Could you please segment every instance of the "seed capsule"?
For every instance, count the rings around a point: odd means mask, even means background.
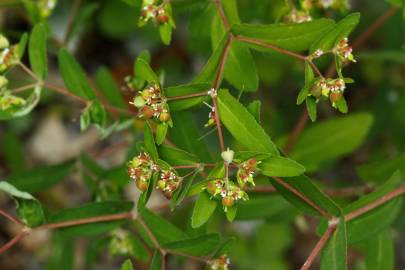
[[[338,91],[334,91],[330,94],[329,98],[331,102],[335,102],[339,101],[342,97],[343,96],[342,92]]]
[[[163,190],[166,186],[166,185],[165,181],[161,180],[159,180],[157,184],[159,189]]]
[[[144,99],[146,100],[151,97],[153,93],[152,92],[150,89],[144,89],[141,94]]]
[[[216,193],[217,188],[214,182],[209,182],[206,187],[206,189],[211,195],[215,195]]]
[[[162,122],[167,122],[170,118],[170,114],[166,112],[162,112],[159,117],[159,120]]]
[[[149,119],[153,117],[154,111],[150,106],[144,106],[142,109],[142,114],[143,114],[145,118]]]
[[[144,192],[148,189],[148,183],[146,181],[142,180],[138,180],[136,183],[137,188],[141,191]]]
[[[223,198],[222,201],[223,206],[228,207],[230,207],[234,205],[234,199],[232,197],[228,196],[227,196]]]
[[[144,107],[146,103],[144,99],[142,99],[144,98],[140,96],[136,96],[135,99],[134,99],[132,104],[136,107],[138,108],[142,108]]]

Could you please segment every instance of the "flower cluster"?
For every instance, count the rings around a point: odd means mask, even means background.
[[[257,165],[261,162],[259,162],[254,159],[249,159],[239,164],[237,174],[237,180],[240,187],[242,188],[248,183],[252,185],[253,186],[255,185],[254,180],[254,176],[256,172],[257,168]]]
[[[228,207],[232,207],[236,201],[243,200],[247,200],[248,196],[246,192],[245,192],[239,187],[232,182],[224,180],[225,179],[218,179],[209,182],[206,187],[206,190],[215,198],[221,198],[221,200],[226,212],[227,208]]]
[[[141,26],[145,25],[147,22],[151,21],[157,24],[163,24],[169,22],[170,16],[170,11],[167,4],[166,3],[160,4],[162,5],[157,5],[158,0],[144,0],[143,3],[141,11],[141,15],[139,23],[140,27]]]
[[[353,51],[352,47],[348,45],[348,40],[349,39],[345,38],[338,43],[334,49],[334,53],[343,61],[347,60],[352,62],[356,62],[352,53]]]
[[[160,178],[157,184],[157,188],[161,190],[164,194],[167,199],[171,199],[172,196],[174,191],[179,187],[181,183],[181,179],[174,171],[169,169],[170,170],[162,170],[160,174]]]
[[[340,78],[334,79],[329,79],[321,78],[317,80],[316,80],[311,89],[311,95],[315,97],[319,100],[322,96],[325,97],[329,98],[333,105],[343,97],[343,94],[346,87],[345,84],[344,80]]]
[[[5,77],[0,75],[0,110],[4,111],[15,107],[22,106],[26,104],[25,100],[17,96],[12,95],[10,91],[7,88],[8,81]]]
[[[159,168],[152,160],[148,154],[142,151],[138,156],[134,157],[131,161],[128,162],[128,174],[130,178],[136,182],[136,187],[143,192],[147,190],[150,180],[152,176],[153,172],[158,172]]]
[[[16,50],[18,45],[10,45],[10,44],[7,38],[0,34],[0,73],[4,73],[8,68],[16,64],[19,60],[16,54]]]
[[[229,269],[230,259],[226,256],[228,255],[221,255],[221,256],[215,259],[208,262],[208,264],[210,268],[210,270],[227,270]]]
[[[169,108],[165,97],[163,96],[161,88],[156,84],[150,85],[138,93],[130,103],[139,109],[139,116],[148,119],[153,118],[158,121],[163,122],[168,122],[170,119]]]

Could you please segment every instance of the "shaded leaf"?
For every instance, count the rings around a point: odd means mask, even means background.
[[[60,72],[66,86],[72,93],[88,100],[96,99],[96,97],[92,88],[88,80],[84,71],[80,65],[70,53],[65,49],[61,49],[58,55],[58,59]]]
[[[36,25],[33,29],[29,41],[29,57],[32,70],[37,76],[43,80],[46,79],[48,71],[47,50],[47,30],[44,24],[41,23]]]
[[[218,234],[209,234],[190,239],[173,242],[167,243],[163,245],[163,248],[170,251],[173,251],[199,257],[203,256],[207,256],[213,253],[216,249],[220,243],[220,238]]]

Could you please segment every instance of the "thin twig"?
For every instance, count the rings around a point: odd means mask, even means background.
[[[222,5],[222,1],[220,0],[214,0],[214,3],[218,12],[225,29],[227,32],[230,28],[230,24],[226,16]]]
[[[25,225],[19,218],[15,217],[10,214],[9,214],[1,209],[0,210],[0,215],[2,215],[11,221],[15,223],[20,225],[25,226]]]
[[[27,230],[23,230],[20,232],[15,236],[8,242],[2,246],[0,248],[0,255],[12,247],[16,244],[24,237],[28,234],[29,234],[29,231]]]
[[[354,219],[361,215],[362,215],[378,207],[395,198],[404,194],[405,194],[405,185],[403,185],[391,192],[384,195],[378,199],[356,210],[345,215],[345,220],[346,222]]]
[[[232,41],[232,37],[228,37],[224,47],[223,53],[222,53],[218,69],[215,80],[213,84],[213,88],[217,91],[219,87],[223,73],[224,67],[230,47]],[[221,149],[221,151],[225,151],[225,147],[223,138],[223,134],[221,124],[219,117],[218,99],[216,93],[213,97],[213,102],[215,114],[215,120],[217,128],[219,141]]]
[[[32,72],[30,68],[27,67],[24,63],[20,62],[18,62],[18,65],[30,76],[35,80],[39,82],[42,80],[36,75],[36,74]]]
[[[157,248],[163,256],[167,253],[166,252],[160,245],[156,237],[155,236],[146,224],[141,217],[138,217],[138,220],[140,224],[144,227],[145,231],[146,232],[153,243],[156,249]]]
[[[179,96],[169,97],[165,98],[168,100],[166,101],[171,101],[185,99],[197,97],[207,96],[208,95],[207,91],[204,92],[196,93],[185,95]]]
[[[248,43],[256,45],[273,50],[285,55],[291,56],[295,58],[300,60],[305,61],[307,60],[307,57],[303,55],[281,48],[271,44],[266,43],[257,39],[241,36],[235,36],[234,38],[237,40]]]
[[[377,30],[390,18],[394,15],[395,15],[399,8],[395,7],[391,7],[379,17],[368,27],[366,31],[365,31],[354,40],[353,44],[353,48],[357,48],[361,46],[369,37],[373,35],[373,33]]]
[[[280,178],[278,177],[272,177],[277,183],[281,185],[288,190],[293,193],[298,197],[302,199],[302,200],[313,208],[323,216],[329,220],[333,218],[331,215],[319,206],[304,194],[299,191],[293,187],[291,186]]]
[[[43,230],[60,228],[85,224],[95,223],[102,222],[110,221],[128,219],[132,219],[134,215],[130,212],[125,212],[127,213],[123,213],[107,215],[93,217],[80,219],[76,220],[72,220],[55,223],[51,223],[40,226],[32,230]]]
[[[301,268],[301,270],[308,270],[311,266],[314,261],[318,256],[321,251],[336,229],[338,222],[333,222],[335,223],[331,223],[316,245],[305,262]]]
[[[19,93],[24,91],[29,90],[36,87],[37,86],[36,82],[35,84],[30,84],[16,88],[11,90],[12,93]]]

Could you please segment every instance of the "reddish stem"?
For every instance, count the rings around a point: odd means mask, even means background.
[[[214,3],[219,14],[221,20],[223,24],[226,31],[230,29],[230,24],[226,16],[222,5],[221,0],[214,0]]]
[[[0,248],[0,254],[1,254],[8,250],[8,249],[12,247],[16,244],[24,237],[28,234],[29,234],[29,231],[26,231],[24,230],[20,232],[15,236],[8,242],[2,246]]]
[[[181,96],[169,97],[165,98],[168,100],[166,101],[171,101],[185,99],[197,97],[207,96],[208,94],[206,90],[205,92],[203,92],[191,94]]]
[[[325,245],[332,235],[336,229],[338,223],[333,223],[335,224],[329,225],[329,226],[316,245],[305,262],[301,268],[301,270],[308,270],[311,266],[314,261],[322,250]]]
[[[291,186],[280,178],[278,177],[272,177],[276,182],[284,187],[301,199],[306,203],[316,210],[318,212],[327,219],[329,220],[333,217],[331,215],[324,210],[309,198],[305,195],[293,187]]]
[[[257,39],[241,36],[235,36],[235,39],[240,41],[256,45],[273,50],[285,55],[291,56],[295,58],[303,61],[307,61],[307,57],[303,55],[281,48],[271,44],[266,43]]]
[[[0,215],[2,215],[11,221],[15,223],[20,225],[25,226],[25,224],[19,219],[18,218],[11,215],[1,209],[0,210]]]
[[[378,199],[354,211],[349,213],[345,216],[345,220],[346,222],[356,218],[361,215],[378,207],[395,198],[404,194],[405,194],[405,185],[404,185],[391,192],[386,194]]]

